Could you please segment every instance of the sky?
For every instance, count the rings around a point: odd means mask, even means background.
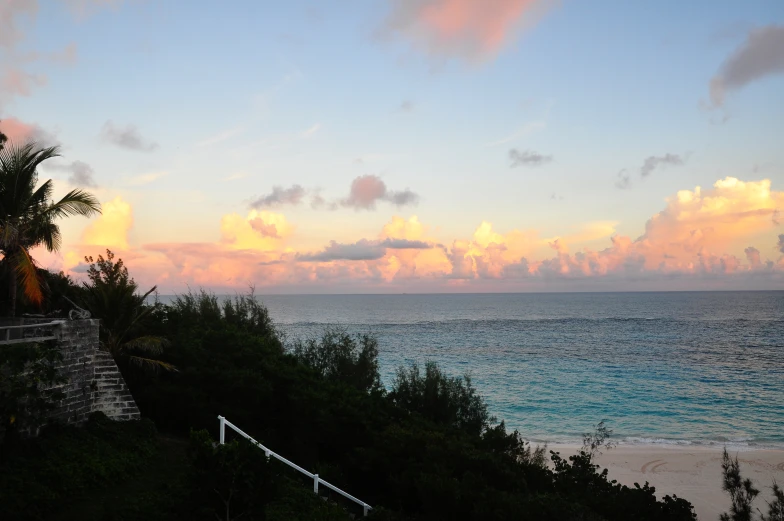
[[[156,284],[163,295],[200,287],[216,291],[242,291],[251,286],[264,293],[370,293],[784,289],[784,4],[781,0],[624,2],[620,0],[350,0],[277,2],[180,0],[0,0],[0,128],[15,144],[30,140],[61,147],[61,156],[41,166],[41,179],[54,178],[58,196],[78,187],[94,193],[102,203],[101,216],[62,220],[63,246],[59,252],[35,251],[38,264],[83,279],[89,257],[113,250],[144,289]]]

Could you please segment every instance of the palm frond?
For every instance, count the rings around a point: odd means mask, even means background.
[[[162,353],[165,347],[169,344],[168,340],[162,337],[154,336],[141,336],[126,342],[122,347],[123,350],[130,349],[157,355]]]
[[[40,185],[31,195],[30,200],[31,204],[41,207],[46,205],[52,198],[52,194],[54,189],[53,181],[50,179]]]
[[[173,365],[169,363],[154,359],[131,355],[128,359],[129,362],[134,365],[150,369],[156,372],[160,369],[172,372],[178,372],[178,369]]]
[[[152,288],[142,295],[141,300],[143,302],[145,302],[148,296],[153,293],[157,290],[157,286],[158,285],[152,287]]]
[[[29,248],[42,244],[49,251],[59,251],[62,239],[60,230],[58,225],[53,222],[40,219],[38,219],[29,225],[30,231],[28,240],[23,241],[23,245]]]
[[[31,302],[37,305],[41,304],[43,300],[43,294],[36,267],[33,260],[26,249],[22,247],[18,250],[14,256],[13,263],[18,276],[21,280],[25,295]]]
[[[100,203],[95,196],[81,189],[74,189],[57,202],[52,204],[42,212],[47,218],[53,219],[72,215],[91,216],[97,213],[101,213],[101,207]]]
[[[0,225],[0,249],[4,250],[9,247],[16,243],[17,238],[19,234],[18,226],[11,222],[3,222]]]

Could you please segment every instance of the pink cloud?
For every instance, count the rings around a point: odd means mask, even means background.
[[[408,189],[401,191],[394,191],[388,190],[386,184],[378,176],[372,175],[364,175],[354,179],[350,188],[349,196],[340,202],[341,206],[353,208],[357,210],[364,209],[370,210],[375,209],[376,203],[380,201],[385,201],[400,206],[415,204],[418,202],[418,195]]]
[[[249,221],[250,226],[260,234],[264,237],[280,238],[278,233],[276,225],[273,223],[265,223],[263,219],[259,217],[257,217]]]
[[[15,118],[8,118],[0,120],[0,131],[7,136],[10,141],[17,143],[23,143],[29,141],[35,141],[44,146],[52,146],[60,143],[55,134],[52,133],[35,124],[29,124]]]
[[[384,182],[376,176],[370,175],[366,175],[357,178],[352,182],[349,196],[343,202],[344,206],[348,206],[367,209],[374,208],[377,200],[381,199],[385,195],[387,190]]]
[[[29,73],[19,68],[8,68],[0,74],[0,92],[4,92],[10,95],[30,96],[34,88],[46,85],[47,81],[46,77],[41,75]]]
[[[392,2],[393,6],[385,26],[386,31],[404,35],[431,54],[441,56],[456,56],[481,60],[493,56],[514,39],[524,22],[535,18],[543,3],[537,0],[404,0]]]

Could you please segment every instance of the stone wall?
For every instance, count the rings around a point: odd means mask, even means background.
[[[66,395],[52,413],[53,417],[68,423],[81,423],[93,412],[101,411],[114,420],[130,420],[139,418],[139,411],[116,364],[110,354],[99,350],[99,320],[90,319],[86,320],[65,321],[54,329],[57,345],[64,357],[59,370],[69,381],[58,388]]]

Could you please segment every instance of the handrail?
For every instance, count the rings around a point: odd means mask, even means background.
[[[63,324],[66,321],[62,320],[57,320],[50,322],[46,323],[42,323],[26,324],[20,325],[4,326],[0,325],[0,330],[20,329],[29,328],[37,328],[51,326],[55,326]]]
[[[0,340],[0,344],[5,345],[43,341],[46,340],[51,340],[57,338],[53,335],[48,335],[28,338],[10,339],[11,330],[18,329],[42,329],[42,328],[59,326],[66,322],[63,320],[54,320],[54,321],[43,323],[36,323],[17,325],[0,326],[0,331],[5,331],[5,333],[2,340]]]
[[[222,416],[218,416],[220,428],[219,441],[221,445],[225,443],[225,427],[228,426],[236,432],[264,451],[267,458],[273,457],[309,477],[314,480],[314,493],[318,493],[319,484],[322,484],[328,488],[363,507],[363,515],[367,516],[372,507],[366,503],[347,493],[319,477],[318,474],[311,473],[267,448],[230,422]]]

